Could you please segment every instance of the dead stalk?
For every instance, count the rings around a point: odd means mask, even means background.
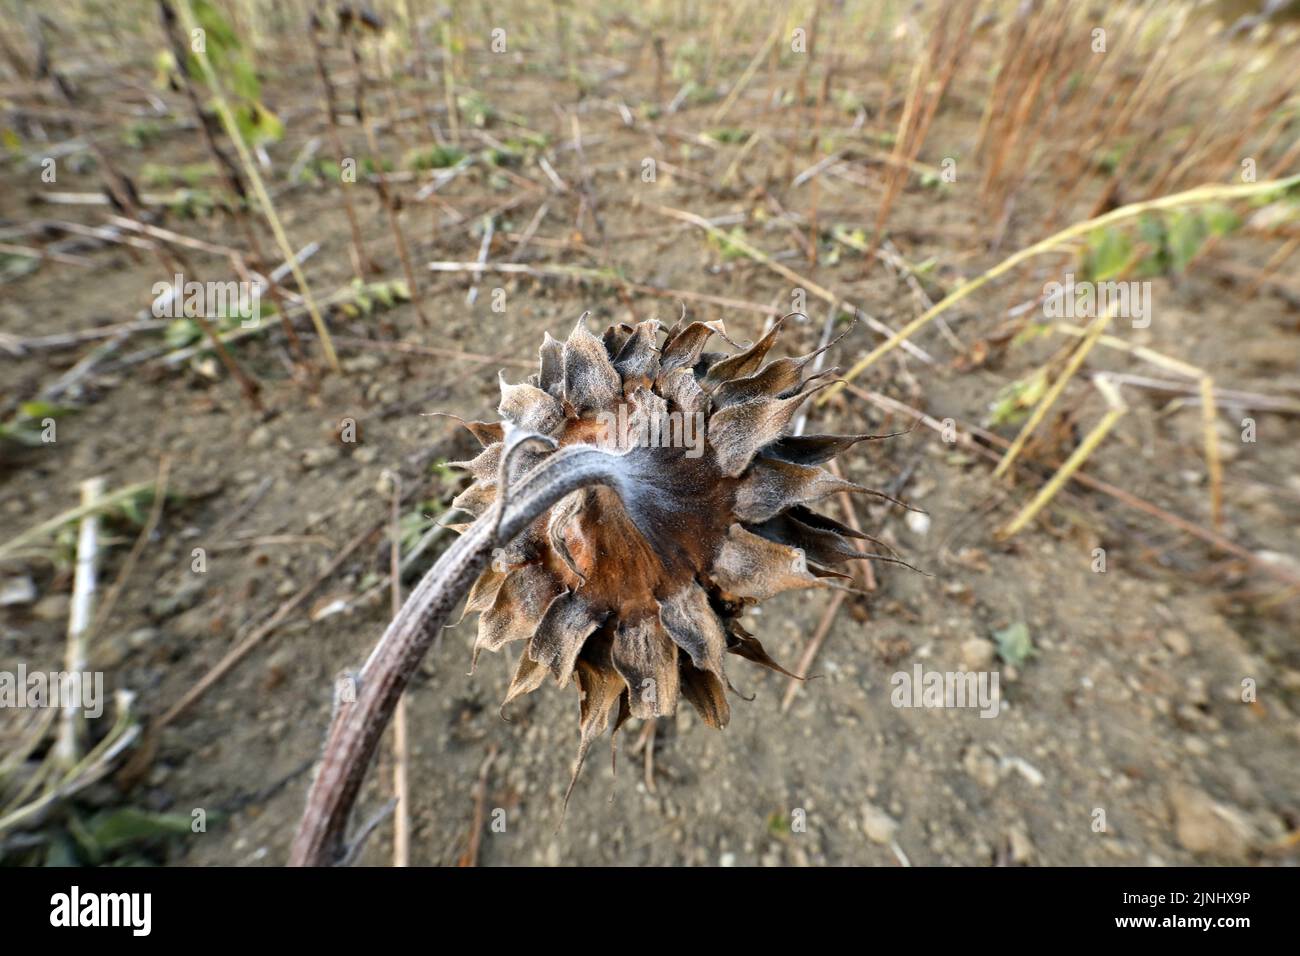
[[[1285,189],[1300,182],[1300,174],[1283,179],[1251,184],[1221,186],[1209,185],[1156,199],[1126,205],[1100,216],[1077,223],[1039,242],[1023,248],[979,276],[964,283],[856,363],[845,376],[845,381],[851,381],[881,357],[900,345],[944,311],[979,288],[1023,262],[1093,230],[1151,211],[1220,200],[1234,200]],[[822,405],[845,386],[838,382],[815,401]]]
[[[338,124],[338,109],[336,92],[328,73],[323,47],[318,32],[321,25],[314,13],[310,19],[307,30],[312,45],[316,70],[323,92],[330,142],[337,161],[341,164],[346,156]],[[356,277],[364,282],[366,277],[377,270],[366,252],[350,190],[350,183],[340,176],[340,192],[349,226],[351,259]]]
[[[304,814],[290,852],[290,865],[331,865],[343,858],[347,822],[379,740],[408,681],[450,615],[489,560],[493,547],[504,545],[567,493],[594,484],[618,485],[619,475],[612,456],[590,445],[571,445],[556,452],[508,488],[504,473],[513,449],[531,436],[509,437],[503,460],[502,491],[493,506],[449,546],[411,594],[356,677],[355,700],[338,702],[319,770],[310,790]]]
[[[87,511],[79,525],[74,582],[67,634],[65,669],[68,674],[87,675],[90,655],[89,642],[96,590],[99,559],[99,501],[103,494],[106,481],[101,477],[95,477],[81,482],[81,507]],[[56,748],[58,763],[65,771],[72,768],[81,760],[86,740],[85,719],[78,700],[62,702],[59,732]]]
[[[406,240],[399,219],[397,202],[390,191],[386,173],[382,167],[382,155],[373,123],[365,106],[365,84],[364,65],[359,38],[355,27],[350,30],[349,37],[350,50],[354,65],[355,85],[355,115],[363,128],[374,169],[374,183],[381,202],[386,212],[410,293],[410,300],[422,326],[427,327],[428,321],[420,301],[419,287]]]
[[[409,744],[406,700],[404,696],[397,701],[394,718],[393,757],[394,825],[393,866],[398,867],[410,866],[410,825],[408,776],[409,760]],[[402,494],[400,475],[389,473],[392,489],[390,532],[390,591],[392,616],[396,617],[401,607],[401,559],[400,510]]]
[[[181,77],[186,96],[203,136],[204,142],[224,187],[234,199],[231,215],[240,227],[258,268],[265,270],[268,266],[255,230],[250,225],[246,211],[248,196],[237,166],[217,143],[217,120],[203,108],[191,75],[185,43],[179,32],[176,14],[169,0],[158,0],[163,30],[173,53],[177,72]],[[286,306],[278,283],[270,280],[269,291],[283,330],[297,363],[301,365],[306,362],[300,341],[286,315]]]
[[[298,266],[293,250],[253,158],[232,114],[221,83],[205,50],[201,46],[195,53],[213,96],[214,104],[230,139],[235,146],[245,173],[254,191],[259,205],[271,228],[284,260],[289,263],[295,280],[302,295],[329,365],[336,372],[341,371],[328,330],[304,275]],[[197,28],[197,21],[189,0],[179,0],[187,32]],[[220,353],[225,349],[218,343],[214,343]]]

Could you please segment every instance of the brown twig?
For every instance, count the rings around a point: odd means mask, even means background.
[[[285,619],[292,613],[357,550],[374,536],[385,523],[381,520],[367,528],[348,543],[325,568],[296,593],[280,605],[268,619],[226,654],[154,723],[151,729],[155,733],[184,714],[216,684],[282,624]]]
[[[100,634],[109,622],[126,583],[132,573],[160,520],[165,504],[171,464],[170,456],[164,454],[160,460],[152,492],[153,497],[149,514],[142,529],[97,612],[91,627],[91,636]]]
[[[373,180],[380,200],[385,209],[398,254],[409,289],[412,304],[422,326],[427,327],[428,320],[421,304],[419,286],[404,233],[399,218],[397,201],[389,188],[387,176],[382,165],[382,154],[375,129],[365,105],[365,81],[364,64],[361,46],[357,33],[359,28],[353,26],[348,31],[349,45],[354,67],[355,104],[354,113],[363,129],[375,172]]]
[[[312,46],[317,75],[323,91],[330,142],[337,162],[342,163],[345,153],[338,123],[338,109],[336,93],[327,69],[323,48],[318,33],[321,26],[318,16],[313,13],[309,18],[307,30]],[[366,251],[348,182],[340,175],[340,189],[345,213],[349,226],[351,259],[356,277],[364,282],[367,275],[378,271]],[[418,32],[412,27],[412,34]]]
[[[1113,498],[1125,505],[1155,518],[1242,560],[1259,571],[1291,585],[1300,583],[1300,578],[1280,564],[1267,561],[1217,532],[1207,529],[1091,475],[1077,471],[1069,476],[1072,481]],[[943,433],[947,426],[942,422],[898,400],[849,383],[846,387],[850,393],[879,407],[899,413],[911,415],[934,431]],[[958,420],[949,415],[959,427],[958,443],[996,460],[1000,457],[969,437],[974,436],[991,445],[1004,449],[1010,447],[1010,442],[989,431]],[[1059,467],[1060,461],[1048,461],[1050,467]]]
[[[473,794],[474,805],[472,820],[467,839],[466,851],[457,859],[457,867],[473,867],[477,866],[484,826],[486,819],[486,808],[489,774],[498,752],[498,745],[494,742],[489,744],[485,758],[480,768]]]

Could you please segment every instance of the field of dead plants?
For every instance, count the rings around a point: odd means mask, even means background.
[[[788,672],[730,663],[730,724],[719,732],[684,704],[675,715],[627,720],[612,770],[598,741],[564,806],[579,742],[577,693],[548,684],[500,712],[515,656],[484,653],[470,672],[477,615],[440,631],[412,677],[356,803],[356,859],[368,864],[1029,865],[1288,864],[1300,845],[1300,160],[1300,20],[1242,3],[1033,0],[574,3],[260,0],[0,2],[0,843],[4,863],[282,865],[288,854],[333,713],[400,603],[451,541],[479,441],[456,421],[496,421],[502,386],[536,374],[543,339],[614,325],[711,323],[708,350],[730,354],[783,326],[771,358],[823,350],[804,373],[822,376],[788,428],[797,434],[900,434],[856,445],[836,458],[837,475],[889,496],[828,495],[819,510],[871,538],[883,560],[853,562],[841,587],[779,594],[738,618]],[[990,713],[922,697],[925,673],[997,675],[1001,701]],[[33,699],[25,673],[100,674],[99,707]]]

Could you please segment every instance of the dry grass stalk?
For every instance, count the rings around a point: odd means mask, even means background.
[[[1073,351],[1061,373],[1048,389],[1034,408],[1011,445],[994,471],[994,477],[1001,477],[1013,463],[1025,444],[1044,419],[1071,379],[1079,369],[1086,358],[1115,314],[1116,304],[1111,302],[1105,312],[1091,323],[1084,338]]]
[[[1300,577],[1280,563],[1267,560],[1219,533],[1206,528],[1143,499],[1124,489],[1077,470],[1067,477],[1082,486],[1105,495],[1134,510],[1149,516],[1244,562],[1257,571],[1291,586],[1300,585]],[[973,424],[954,418],[958,428],[958,445],[982,457],[996,461],[1001,457],[989,447],[1005,449],[1011,443],[996,434]],[[942,421],[898,400],[874,391],[851,384],[845,386],[850,393],[887,411],[910,415],[935,432],[943,434],[948,426]],[[1058,467],[1059,462],[1047,461],[1048,466]]]
[[[172,51],[172,56],[188,101],[201,131],[204,142],[224,187],[236,199],[230,213],[242,232],[258,268],[265,270],[269,267],[256,232],[252,227],[246,214],[247,191],[237,165],[217,143],[218,120],[203,108],[191,74],[187,48],[179,30],[179,25],[175,11],[168,0],[159,0],[159,9],[163,30]],[[269,292],[280,320],[281,328],[298,365],[305,365],[305,357],[298,337],[286,315],[287,309],[278,283],[269,278]]]
[[[83,675],[87,673],[90,656],[89,639],[91,632],[99,559],[99,501],[103,494],[105,481],[101,476],[81,481],[81,506],[86,512],[79,525],[73,591],[68,625],[65,670],[68,674]],[[85,718],[78,701],[69,700],[62,703],[56,749],[57,761],[64,770],[70,770],[80,761],[86,740]]]
[[[312,13],[307,28],[313,51],[316,73],[322,88],[331,147],[340,164],[346,154],[339,128],[337,96],[326,65],[324,50],[319,35],[322,24],[316,15]],[[364,282],[366,277],[376,271],[375,265],[366,252],[350,190],[350,184],[341,177],[339,184],[343,206],[349,227],[350,245],[350,256],[356,278]]]
[[[1025,261],[1099,228],[1152,211],[1216,201],[1230,201],[1283,190],[1300,182],[1300,174],[1286,179],[1258,183],[1221,186],[1204,186],[1173,195],[1127,205],[1100,216],[1080,222],[1020,250],[977,277],[964,283],[856,363],[845,376],[846,381],[851,380],[936,318],[940,314],[979,288]],[[844,386],[837,384],[817,402],[823,404]]]
[[[879,206],[873,230],[872,251],[881,242],[894,203],[907,178],[907,163],[916,160],[923,146],[931,124],[955,76],[967,47],[968,37],[978,0],[964,0],[954,6],[943,5],[925,52],[915,64],[903,113],[900,120],[884,195]],[[949,22],[955,11],[955,30]]]
[[[1082,465],[1103,440],[1116,423],[1128,410],[1117,388],[1101,375],[1093,379],[1093,383],[1106,401],[1108,408],[1099,422],[1092,428],[1065,462],[1042,487],[1032,501],[1002,528],[997,533],[998,539],[1007,539],[1022,529],[1050,502],[1058,491]]]
[[[304,300],[329,365],[336,372],[341,371],[328,330],[315,302],[305,276],[298,266],[293,250],[263,181],[226,99],[222,85],[204,48],[200,47],[194,52],[213,95],[214,105],[230,139],[235,146],[245,173],[253,189],[259,205],[271,228],[284,260],[289,263],[296,283]],[[186,30],[191,32],[199,27],[189,0],[179,0]],[[218,354],[224,353],[224,347],[212,336]]]
[[[363,128],[374,171],[373,181],[381,203],[385,210],[410,294],[410,300],[422,326],[427,327],[428,321],[421,303],[420,289],[404,233],[400,225],[397,200],[390,190],[386,173],[381,165],[383,156],[369,112],[365,105],[366,88],[364,62],[358,28],[354,26],[348,30],[349,47],[354,66],[355,116]]]

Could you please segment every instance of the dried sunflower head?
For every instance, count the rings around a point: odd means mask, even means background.
[[[738,621],[745,607],[789,589],[836,586],[844,562],[864,555],[846,539],[862,535],[809,508],[810,503],[839,491],[867,492],[819,466],[869,435],[789,435],[789,425],[800,404],[837,370],[803,377],[814,354],[765,361],[783,325],[780,320],[757,342],[731,355],[703,351],[718,325],[696,322],[662,330],[657,320],[609,327],[599,339],[580,320],[564,344],[547,335],[540,349],[540,371],[518,385],[502,381],[499,413],[509,425],[550,436],[557,448],[581,442],[598,445],[619,455],[620,479],[615,486],[585,487],[563,498],[497,554],[473,586],[465,611],[480,613],[474,654],[524,642],[503,706],[540,686],[549,673],[560,686],[573,679],[580,689],[580,744],[574,779],[594,738],[613,722],[614,732],[630,717],[650,718],[672,714],[683,697],[711,727],[724,728],[730,716],[725,658],[730,653],[785,673]],[[504,424],[475,422],[466,425],[485,447],[480,456],[459,464],[475,478],[453,505],[479,517],[496,499]],[[543,449],[517,467],[526,468],[553,451]]]

